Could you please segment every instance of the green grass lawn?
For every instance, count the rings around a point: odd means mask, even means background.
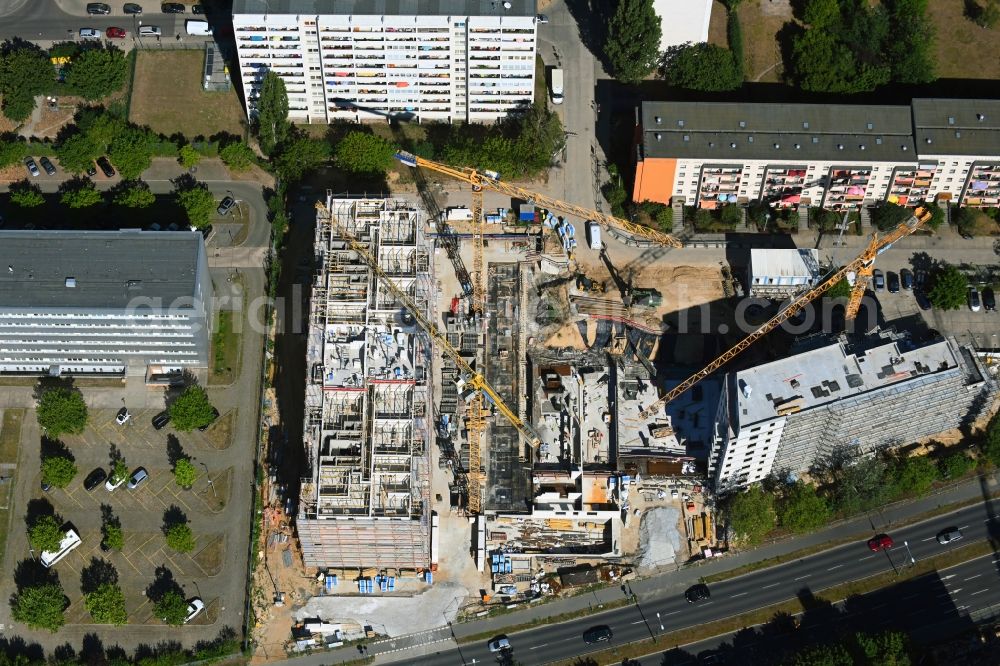
[[[25,413],[25,409],[6,409],[4,412],[2,426],[0,430],[0,463],[17,464],[21,430],[21,426]],[[10,504],[16,479],[16,472],[7,473],[5,469],[4,474],[10,477],[4,484],[0,485],[0,560],[3,556],[10,525],[12,508]]]
[[[209,380],[209,384],[231,384],[239,374],[241,334],[235,330],[234,321],[238,313],[226,310],[218,313],[212,338],[211,355],[212,362]]]

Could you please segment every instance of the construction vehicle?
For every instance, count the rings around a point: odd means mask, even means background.
[[[389,277],[364,245],[346,229],[337,226],[337,232],[369,267],[372,271],[403,305],[419,326],[454,362],[462,377],[461,391],[474,391],[503,415],[524,441],[535,451],[540,445],[541,439],[531,426],[522,421],[506,404],[498,393],[481,374],[475,371],[439,330],[421,311],[412,298]],[[481,471],[478,463],[473,457],[470,443],[470,486],[476,487],[481,483]],[[327,223],[335,225],[334,218],[326,204],[317,201],[316,208]],[[482,410],[484,403],[480,403],[480,412],[471,414],[474,428],[480,425],[473,420],[484,421],[485,415]],[[469,409],[474,410],[478,399],[472,399]],[[474,493],[470,487],[470,512],[472,507]]]
[[[823,282],[800,295],[793,300],[776,315],[709,364],[680,383],[640,413],[640,419],[647,422],[666,405],[737,356],[771,331],[800,312],[807,305],[852,273],[857,273],[845,313],[846,319],[853,320],[856,316],[874,269],[874,261],[877,256],[891,247],[893,243],[913,233],[931,218],[931,214],[923,208],[917,208],[911,218],[892,231],[880,236],[878,232],[873,234],[867,247],[856,259],[829,275]]]
[[[556,199],[522,188],[501,181],[499,172],[453,167],[419,157],[404,151],[398,151],[394,157],[409,167],[423,167],[444,175],[447,175],[471,185],[474,193],[487,189],[525,201],[539,207],[575,216],[583,220],[590,220],[626,235],[633,236],[658,245],[680,248],[684,245],[675,237],[642,225]]]

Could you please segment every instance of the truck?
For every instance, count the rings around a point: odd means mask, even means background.
[[[601,229],[597,222],[591,220],[587,220],[587,231],[589,246],[592,250],[599,250],[602,248],[601,233]]]
[[[211,36],[212,32],[207,21],[193,20],[187,20],[185,23],[185,27],[186,33],[190,36]]]
[[[553,68],[551,71],[550,88],[551,86],[550,94],[551,100],[553,104],[562,104],[563,100],[564,84],[564,76],[563,69],[559,68]]]

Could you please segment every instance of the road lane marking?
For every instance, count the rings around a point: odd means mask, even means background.
[[[989,588],[985,588],[983,589],[978,591],[970,594],[970,596],[974,596],[980,594],[989,590]]]
[[[778,585],[781,583],[775,583],[773,584],[767,585],[762,587],[761,589],[767,589]]]
[[[872,558],[876,556],[874,555],[870,555],[859,559],[858,561],[864,561]]]
[[[543,644],[535,646],[528,648],[531,650],[542,648],[548,646],[546,645],[550,645],[547,643],[545,644]]]
[[[937,538],[933,536],[920,540],[923,542],[929,541]]]
[[[960,531],[962,529],[968,529],[969,527],[969,525],[963,525],[959,527]]]
[[[734,598],[746,595],[749,592],[744,592],[732,595],[731,594],[731,598]]]
[[[641,620],[630,623],[633,625],[643,624],[644,620]]]
[[[943,577],[942,580],[948,580],[952,578],[956,577],[957,574],[950,574],[948,575]]]
[[[802,580],[811,576],[811,574],[808,574],[804,575],[794,579],[794,581],[797,581]]]
[[[972,580],[981,576],[982,575],[981,573],[964,579],[964,581],[967,581]]]
[[[681,612],[682,611],[673,611],[668,613],[664,613],[662,614],[667,616],[677,614]]]
[[[838,564],[840,565],[836,565],[827,569],[827,571],[831,571],[842,567],[845,566],[842,564]]]

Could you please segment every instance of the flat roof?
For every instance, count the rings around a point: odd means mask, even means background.
[[[806,248],[776,249],[770,249],[752,248],[750,257],[751,273],[754,276],[783,277],[815,277],[819,275],[818,250]]]
[[[713,3],[712,0],[653,0],[653,9],[661,19],[661,33],[660,50],[664,51],[671,47],[691,43],[707,42]]]
[[[204,246],[202,235],[196,232],[104,231],[12,231],[0,231],[0,307],[33,308],[81,308],[116,310],[125,309],[135,298],[160,299],[165,308],[180,299],[191,299],[197,294],[199,255]]]
[[[798,406],[800,411],[910,380],[923,375],[938,373],[958,367],[958,360],[949,341],[944,340],[919,348],[902,352],[895,341],[856,354],[847,352],[840,342],[735,373],[733,389],[736,403],[735,422],[741,427],[777,417],[780,408]]]
[[[536,12],[536,0],[507,0],[511,6],[506,10],[501,0],[275,0],[233,0],[233,14],[286,14],[325,15],[363,15],[374,16],[389,15],[422,16],[534,16]]]

